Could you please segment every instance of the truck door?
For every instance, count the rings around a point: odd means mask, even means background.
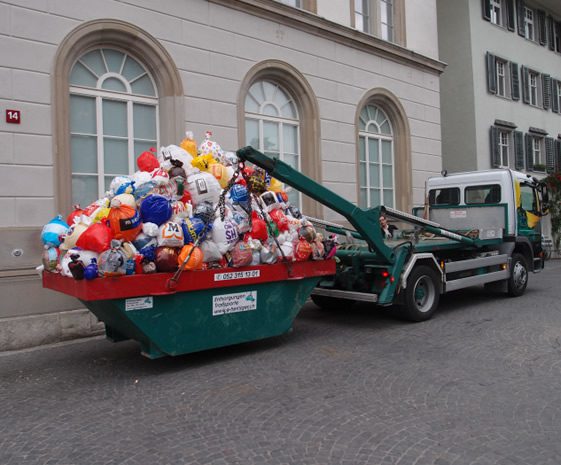
[[[533,250],[534,257],[540,257],[541,249],[541,212],[539,198],[537,189],[534,185],[522,182],[520,185],[520,205],[517,211],[518,231],[518,235],[526,237],[529,241]]]

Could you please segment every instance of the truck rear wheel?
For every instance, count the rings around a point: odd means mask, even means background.
[[[525,257],[522,254],[514,253],[511,260],[511,275],[508,280],[508,295],[515,297],[521,296],[524,293],[528,283],[528,268]]]
[[[311,299],[315,305],[324,310],[332,311],[337,310],[347,309],[355,303],[355,301],[350,299],[343,299],[326,296],[320,295],[315,295],[311,294]]]
[[[407,280],[407,286],[404,291],[403,313],[405,318],[411,321],[419,322],[430,319],[438,306],[440,295],[438,282],[439,278],[436,272],[428,266],[421,265],[413,269]]]

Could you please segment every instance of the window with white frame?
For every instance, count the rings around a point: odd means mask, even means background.
[[[556,80],[555,79],[554,84],[556,87],[556,93],[554,93],[554,95],[557,101],[557,110],[558,108],[561,113],[561,81]]]
[[[370,15],[370,0],[354,0],[355,28],[362,32],[368,33],[372,33],[372,29]]]
[[[384,40],[394,42],[396,41],[395,18],[395,6],[396,0],[352,0],[353,4],[354,18],[354,26],[357,30],[380,37]]]
[[[524,7],[524,28],[525,38],[531,40],[535,40],[535,15],[533,10],[527,7]]]
[[[491,22],[497,25],[502,26],[504,22],[503,15],[502,0],[490,0],[490,18]]]
[[[531,147],[532,151],[533,169],[535,171],[544,171],[545,169],[544,153],[543,149],[544,139],[540,137],[536,137],[532,137]]]
[[[499,128],[498,135],[498,148],[499,152],[500,166],[507,168],[510,166],[510,161],[511,131],[501,130]]]
[[[497,59],[496,62],[496,68],[497,90],[497,95],[504,97],[508,96],[507,95],[507,72],[506,74],[507,63],[501,60]]]
[[[245,122],[246,144],[252,146],[267,155],[278,158],[297,170],[301,170],[300,147],[300,124],[298,110],[293,98],[282,86],[275,82],[267,80],[259,80],[251,85],[245,99]],[[288,192],[289,203],[301,208],[301,196],[297,191],[293,190]]]
[[[366,105],[361,112],[359,119],[359,164],[358,168],[359,176],[359,194],[358,205],[363,208],[370,208],[380,205],[393,207],[395,203],[395,196],[394,187],[395,183],[394,162],[393,132],[391,123],[384,111],[375,105]]]
[[[537,106],[539,103],[539,96],[538,89],[539,73],[534,72],[529,70],[528,88],[529,92],[530,105]]]
[[[393,28],[394,30],[393,19],[393,0],[380,0],[380,35],[383,40],[389,41],[393,41],[394,37]]]
[[[103,196],[113,178],[118,175],[132,174],[136,169],[136,158],[143,152],[158,145],[158,98],[155,84],[151,76],[143,65],[129,54],[115,49],[100,47],[81,56],[73,65],[69,79],[70,107],[69,111],[72,178],[72,201],[77,204],[86,205]]]

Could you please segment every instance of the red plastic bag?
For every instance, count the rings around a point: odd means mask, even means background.
[[[137,161],[137,165],[140,171],[151,172],[160,167],[159,163],[156,156],[152,151],[145,151],[138,157]],[[154,151],[155,153],[155,148]]]
[[[284,213],[279,209],[275,209],[269,213],[270,216],[273,221],[277,226],[279,231],[282,232],[288,231],[289,227],[289,223],[288,219]]]
[[[83,249],[93,251],[99,254],[111,247],[111,241],[114,236],[113,231],[109,227],[105,218],[101,222],[92,224],[81,234],[76,243],[77,246]]]
[[[85,214],[84,210],[79,207],[81,206],[77,204],[73,206],[74,210],[69,214],[66,220],[66,223],[71,227],[74,223],[74,218],[83,214]]]
[[[251,230],[245,235],[244,240],[250,238],[257,239],[263,242],[267,240],[268,236],[267,227],[266,222],[258,216],[255,210],[252,214],[252,223],[251,221],[252,226]]]
[[[303,238],[300,238],[296,244],[294,252],[294,257],[295,261],[305,261],[309,259],[312,253],[312,245]]]

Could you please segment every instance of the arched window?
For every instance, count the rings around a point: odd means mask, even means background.
[[[136,170],[136,158],[144,151],[157,146],[159,141],[158,126],[158,97],[156,87],[152,77],[141,63],[129,54],[114,48],[97,48],[79,57],[72,67],[69,78],[69,91],[70,95],[69,118],[72,183],[72,202],[86,205],[103,196],[113,178],[118,175],[131,174]]]
[[[359,206],[363,208],[371,208],[380,205],[395,207],[395,192],[394,187],[395,183],[394,164],[393,132],[391,122],[384,111],[376,105],[368,104],[362,110],[359,117],[359,165],[358,169],[359,175]]]
[[[301,171],[300,140],[300,121],[297,107],[294,100],[288,92],[275,82],[267,80],[258,80],[251,85],[245,97],[245,130],[246,144],[250,145],[268,155],[276,157],[295,168]],[[301,208],[301,195],[295,190],[291,190],[288,194],[290,203]]]
[[[54,167],[56,188],[55,199],[57,211],[70,211],[73,203],[86,204],[104,193],[107,180],[115,174],[132,173],[135,168],[135,157],[150,146],[174,144],[185,134],[184,92],[181,77],[172,57],[158,40],[137,26],[117,19],[98,19],[81,23],[64,37],[56,52],[52,77],[53,87],[53,127]]]

